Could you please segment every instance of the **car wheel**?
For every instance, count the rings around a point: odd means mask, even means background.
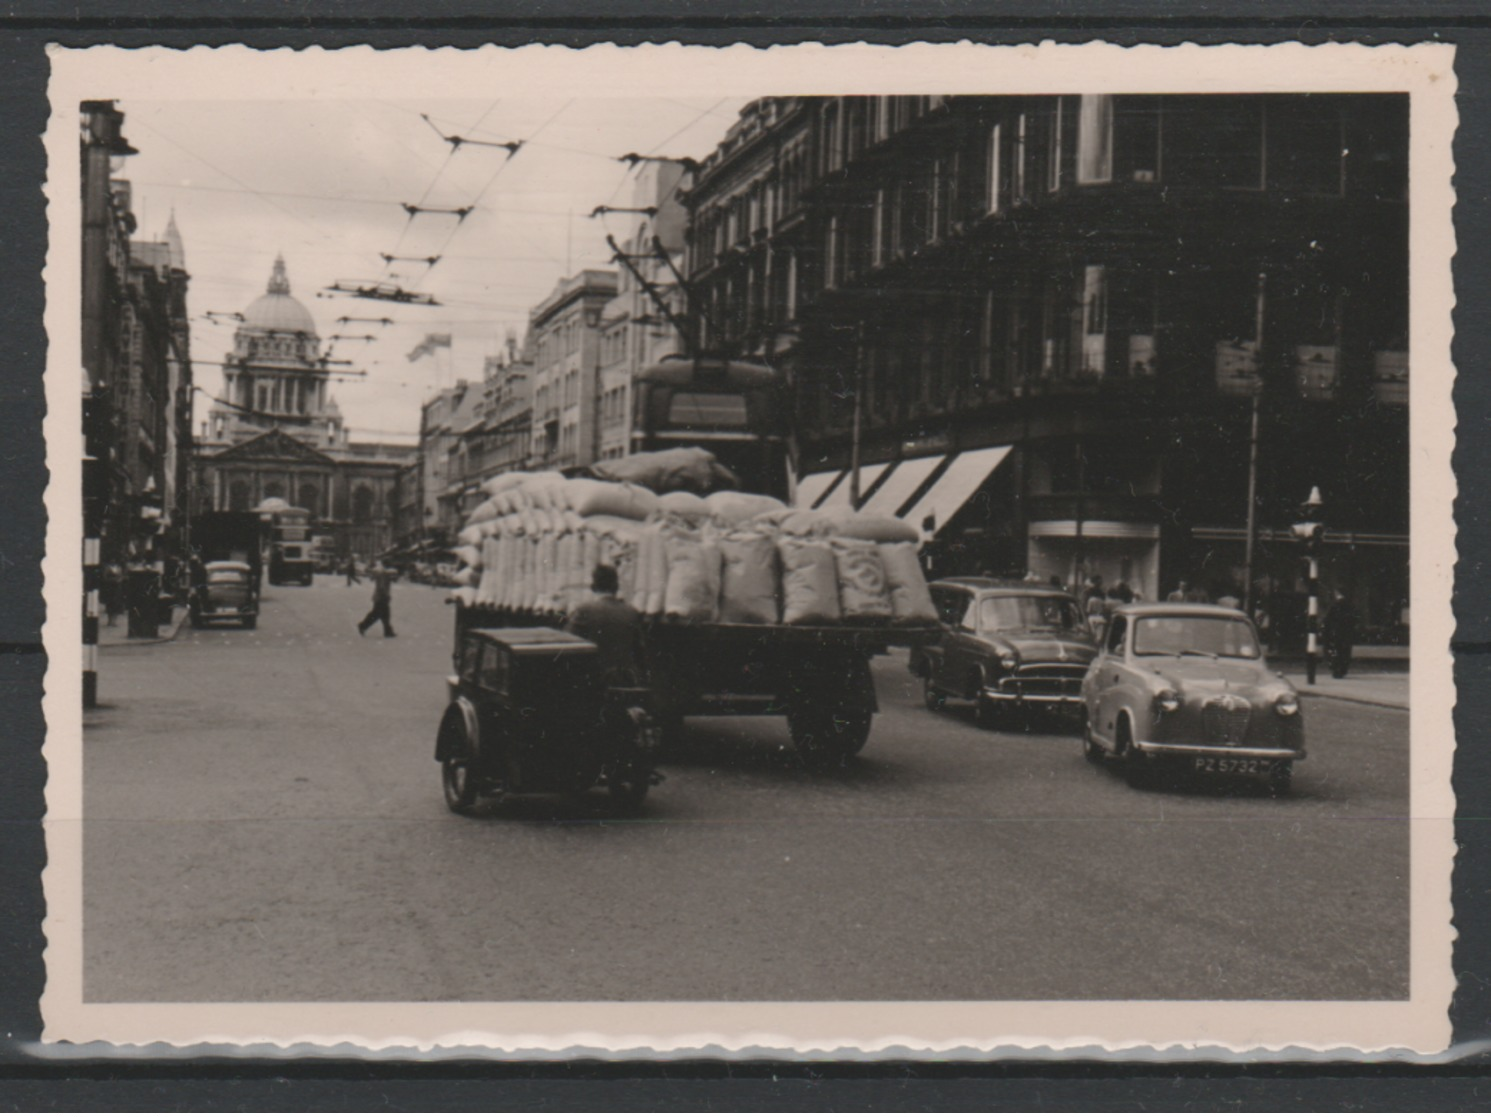
[[[1283,796],[1289,793],[1292,781],[1293,762],[1285,759],[1274,764],[1267,778],[1267,785],[1269,793],[1275,796]]]
[[[1131,731],[1127,721],[1122,721],[1119,726],[1115,742],[1116,750],[1123,763],[1125,779],[1132,788],[1145,788],[1150,784],[1153,772],[1151,759],[1134,745]]]
[[[1105,752],[1093,737],[1090,716],[1084,707],[1082,718],[1082,749],[1084,758],[1090,762],[1096,764],[1102,763],[1105,758]]]
[[[923,688],[923,698],[925,707],[931,712],[941,712],[945,711],[946,695],[934,686],[929,675],[922,678]]]
[[[477,781],[472,765],[468,760],[451,758],[442,762],[442,789],[447,806],[452,812],[463,815],[468,814],[475,805],[478,795]]]

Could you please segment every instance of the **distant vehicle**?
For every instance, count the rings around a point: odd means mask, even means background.
[[[193,628],[204,628],[210,622],[220,620],[237,620],[245,629],[255,629],[257,622],[259,600],[251,566],[245,562],[217,561],[206,563],[201,572],[201,581],[192,587],[189,605],[189,614]]]
[[[1196,773],[1263,777],[1278,793],[1289,789],[1294,762],[1306,756],[1303,720],[1297,692],[1282,676],[1268,670],[1254,625],[1242,611],[1218,606],[1147,603],[1117,607],[1109,621],[1102,651],[1090,667],[1083,684],[1085,756],[1095,761],[1115,756],[1132,784],[1143,785],[1160,762],[1177,761]]]
[[[246,563],[250,568],[256,593],[262,584],[263,553],[267,543],[266,527],[257,512],[212,511],[196,514],[189,523],[192,548],[200,563],[225,561]],[[202,573],[198,570],[193,573],[194,581]]]
[[[653,451],[685,446],[703,447],[738,477],[741,490],[788,499],[788,481],[786,384],[780,372],[760,363],[701,356],[697,358],[669,357],[638,372],[632,388],[634,401],[633,451]]]
[[[940,642],[911,650],[910,671],[922,679],[926,707],[940,711],[949,697],[974,701],[979,724],[993,727],[1005,712],[1039,708],[1080,710],[1082,681],[1098,648],[1075,597],[1063,590],[1034,583],[970,577],[939,580],[928,586],[944,629]]]
[[[331,574],[336,572],[339,564],[335,537],[331,535],[314,535],[311,541],[311,554],[314,573]]]
[[[624,811],[638,807],[658,778],[653,768],[657,734],[646,711],[646,690],[603,686],[597,646],[575,635],[544,627],[467,630],[458,642],[457,675],[447,680],[448,704],[437,733],[435,759],[440,762],[445,801],[452,812],[467,814],[481,797],[498,798],[526,792],[578,794],[601,784]]]
[[[284,506],[263,512],[269,523],[269,582],[274,585],[297,583],[308,586],[313,583],[314,567],[311,550],[309,513],[306,509]]]

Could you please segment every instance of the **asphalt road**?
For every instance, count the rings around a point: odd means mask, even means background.
[[[1396,999],[1408,993],[1407,714],[1328,699],[1306,700],[1310,751],[1286,800],[1223,785],[1131,790],[1118,773],[1088,765],[1068,727],[992,733],[973,726],[969,710],[925,711],[901,654],[876,661],[882,713],[863,755],[836,775],[803,770],[778,719],[693,720],[690,758],[670,766],[639,819],[613,821],[605,794],[508,802],[486,818],[459,818],[445,810],[432,751],[449,665],[451,618],[438,589],[395,586],[396,640],[355,633],[371,591],[321,577],[313,588],[268,587],[258,631],[183,629],[174,643],[106,649],[100,675],[104,703],[85,731],[85,996],[89,1001],[392,1000]]]

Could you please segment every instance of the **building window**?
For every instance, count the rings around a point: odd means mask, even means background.
[[[1344,160],[1343,125],[1339,105],[1333,101],[1305,95],[1279,98],[1268,102],[1266,119],[1268,187],[1297,194],[1336,195],[1342,193]]]
[[[298,506],[304,508],[314,517],[320,515],[318,487],[313,484],[307,483],[300,486],[297,499]]]
[[[1047,158],[1047,189],[1052,192],[1059,190],[1062,184],[1062,168],[1064,137],[1065,98],[1057,97],[1050,117],[1049,126]]]
[[[1082,95],[1080,99],[1078,121],[1077,180],[1078,184],[1107,183],[1113,178],[1113,150],[1114,98],[1110,95]]]
[[[986,211],[990,214],[998,213],[1000,209],[1002,124],[995,124],[990,131],[987,162],[987,178]]]

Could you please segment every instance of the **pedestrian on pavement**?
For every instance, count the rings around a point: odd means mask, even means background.
[[[1172,603],[1183,603],[1189,600],[1188,596],[1190,588],[1189,583],[1183,579],[1177,583],[1177,588],[1169,593],[1166,598],[1166,601]]]
[[[1086,618],[1095,639],[1101,647],[1106,630],[1112,605],[1117,604],[1116,600],[1110,602],[1099,584],[1088,596],[1086,607]]]
[[[638,686],[644,678],[642,647],[643,623],[641,613],[618,597],[619,579],[615,567],[599,563],[593,570],[591,588],[594,596],[573,608],[566,625],[566,630],[598,646],[603,681],[609,686]]]
[[[1110,608],[1114,600],[1122,604],[1128,604],[1133,602],[1135,598],[1135,594],[1126,582],[1120,581],[1114,588],[1109,597]]]
[[[361,584],[361,579],[358,577],[355,556],[348,554],[345,570],[347,582],[345,583],[349,586],[355,584]]]
[[[370,572],[374,584],[372,609],[357,627],[361,637],[374,623],[382,621],[384,638],[397,636],[392,627],[390,611],[393,572],[380,563],[375,563]]]
[[[1090,603],[1095,596],[1101,603],[1105,598],[1105,593],[1102,574],[1094,573],[1088,577],[1082,591],[1080,602],[1084,613],[1091,615]]]
[[[1200,586],[1189,588],[1187,592],[1185,600],[1190,603],[1208,604],[1211,599],[1209,594],[1205,588]]]
[[[108,627],[114,626],[118,615],[124,612],[125,580],[123,567],[117,562],[110,562],[105,567],[103,573],[103,601]]]
[[[1228,591],[1219,596],[1216,603],[1220,606],[1228,608],[1237,609],[1241,608],[1241,601],[1230,588]]]
[[[1335,599],[1324,620],[1322,634],[1326,657],[1331,666],[1332,676],[1337,679],[1344,678],[1348,672],[1352,658],[1353,646],[1356,639],[1357,619],[1353,606],[1345,593],[1338,591],[1335,595]]]

